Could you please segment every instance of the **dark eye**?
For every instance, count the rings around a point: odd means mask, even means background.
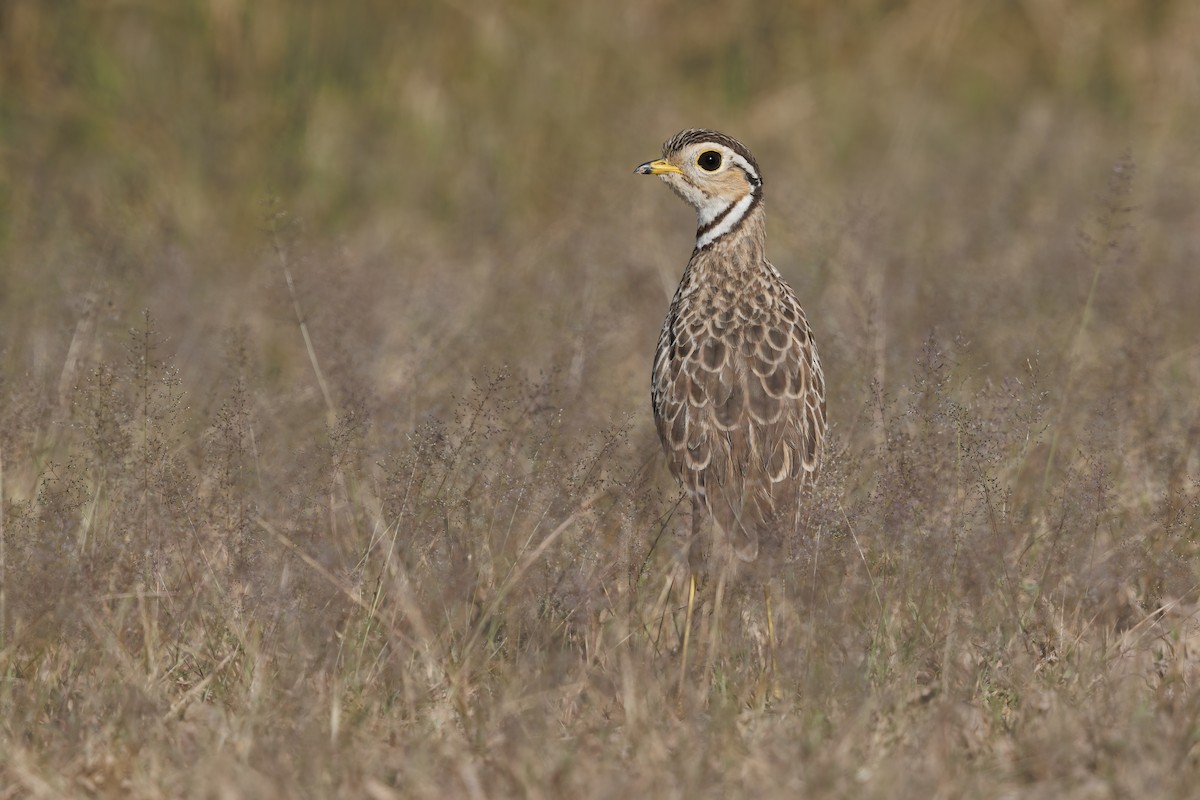
[[[697,164],[703,169],[710,172],[717,170],[721,165],[722,161],[722,157],[720,153],[712,150],[702,152],[697,159]]]

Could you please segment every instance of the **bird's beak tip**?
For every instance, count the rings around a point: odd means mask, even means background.
[[[682,173],[682,170],[664,159],[660,159],[644,163],[638,166],[635,170],[636,174],[661,175],[668,173]]]

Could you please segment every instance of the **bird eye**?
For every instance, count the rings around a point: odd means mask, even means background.
[[[697,159],[697,165],[703,169],[710,172],[717,170],[721,165],[722,161],[722,157],[719,152],[712,150],[702,152]]]

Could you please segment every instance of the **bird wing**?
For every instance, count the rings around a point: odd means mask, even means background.
[[[700,319],[672,311],[664,326],[654,372],[653,395],[656,422],[672,471],[690,492],[701,497],[725,537],[742,560],[755,559],[761,537],[793,524],[801,490],[817,478],[825,430],[824,381],[804,314],[783,281],[779,304],[772,310],[757,307],[745,314],[726,312]]]

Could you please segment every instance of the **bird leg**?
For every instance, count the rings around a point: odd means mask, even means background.
[[[722,561],[717,568],[719,569],[714,600],[707,616],[711,626],[711,630],[707,636],[706,678],[713,674],[715,661],[719,649],[720,631],[720,615],[722,611],[726,580],[730,570],[729,561]]]
[[[688,652],[696,589],[696,580],[694,574],[690,574],[688,600],[681,657],[681,666],[677,697],[677,715],[683,716],[683,696],[686,676]]]
[[[688,598],[681,654],[680,674],[677,699],[677,711],[681,716],[683,712],[683,695],[686,676],[689,646],[697,591],[697,574],[703,574],[703,563],[702,528],[706,516],[703,498],[697,493],[692,495],[692,509],[691,532],[685,551],[685,561],[689,579]]]
[[[776,640],[774,628],[770,588],[769,584],[764,584],[763,588],[767,626],[769,661],[767,665],[766,692],[769,699],[777,695],[777,689],[775,682],[777,673]]]

